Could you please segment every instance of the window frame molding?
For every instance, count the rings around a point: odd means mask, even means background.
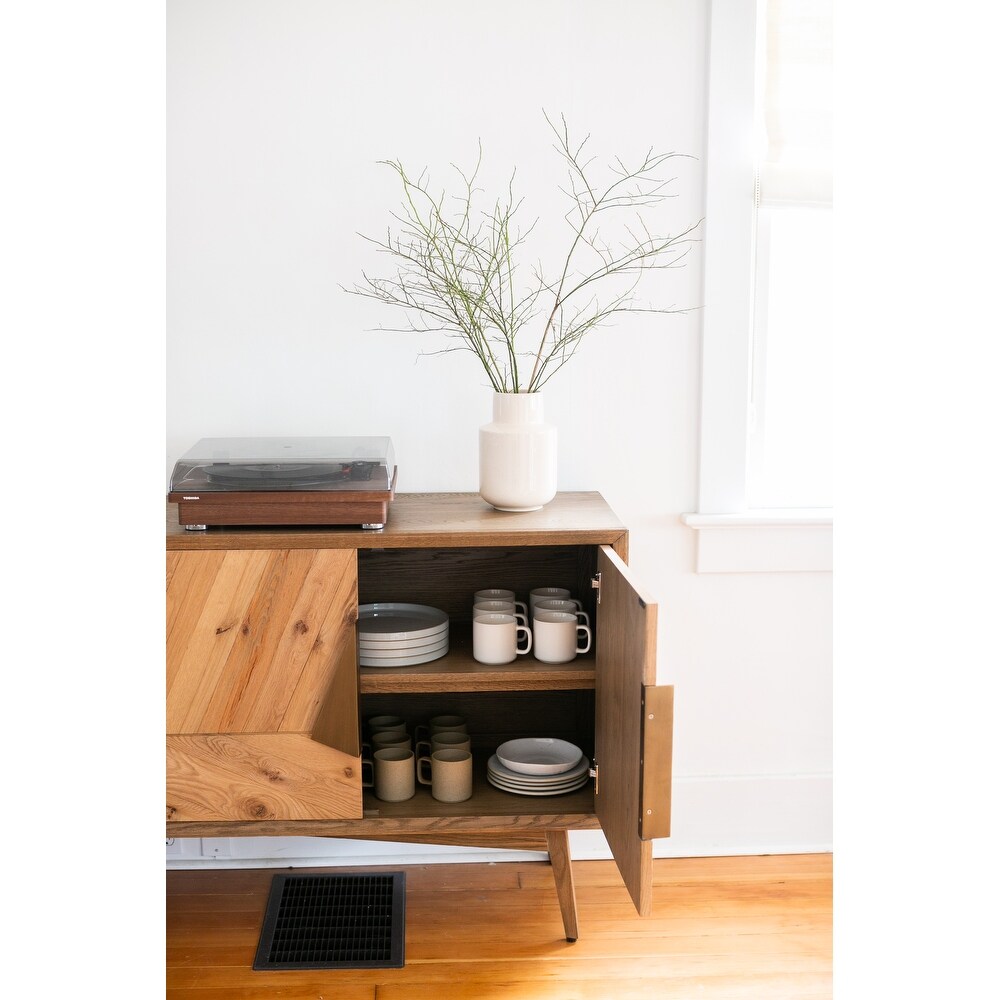
[[[704,251],[698,511],[680,517],[698,536],[697,572],[831,571],[832,567],[832,510],[798,509],[777,511],[748,507],[749,428],[752,378],[752,323],[754,303],[755,184],[755,103],[759,85],[757,43],[767,0],[710,0],[706,114],[705,231]]]

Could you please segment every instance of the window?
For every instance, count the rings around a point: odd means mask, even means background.
[[[699,569],[828,569],[832,494],[830,472],[832,407],[825,355],[831,343],[827,308],[832,194],[832,142],[831,79],[832,0],[713,0],[710,31],[701,456],[698,511],[684,520],[699,531]],[[738,551],[767,553],[764,558],[709,558],[711,528],[781,526],[753,545],[729,532],[716,538],[738,543]]]
[[[832,89],[832,0],[764,0],[758,6],[756,132],[756,202],[747,504],[748,508],[805,508],[829,506],[833,493],[830,464],[832,450],[833,386],[830,379],[831,313],[833,158]]]

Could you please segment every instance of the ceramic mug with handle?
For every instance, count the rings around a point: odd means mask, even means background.
[[[534,619],[534,655],[540,661],[550,663],[562,663],[572,661],[578,654],[588,652],[591,646],[592,634],[590,627],[580,622],[574,613],[558,611],[538,611]]]
[[[575,614],[581,623],[590,626],[590,619],[588,613],[581,608],[579,601],[564,599],[547,599],[536,601],[533,610],[533,615],[541,611],[557,611]]]
[[[419,783],[431,786],[431,794],[436,800],[446,802],[460,802],[469,799],[472,794],[472,755],[470,751],[458,749],[446,749],[433,752],[430,757],[424,757],[419,760],[416,775]]]
[[[415,794],[415,757],[413,751],[398,747],[390,747],[376,750],[372,761],[362,760],[362,786],[372,787],[377,798],[383,801],[392,802],[406,801]]]
[[[467,733],[452,731],[441,731],[417,742],[415,752],[418,760],[423,757],[429,757],[438,750],[449,749],[461,749],[471,751],[471,738]]]
[[[473,600],[474,605],[479,602],[484,601],[496,600],[513,603],[515,605],[515,609],[527,617],[528,615],[528,607],[526,603],[522,601],[518,601],[513,590],[501,588],[487,588],[475,592]]]
[[[473,620],[473,657],[478,662],[486,664],[500,665],[512,662],[520,655],[524,655],[532,650],[532,631],[511,614],[486,613],[476,615]]]
[[[529,594],[530,617],[533,619],[536,605],[539,601],[550,600],[563,600],[572,601],[578,609],[582,609],[582,602],[573,597],[569,589],[558,587],[549,586],[547,587],[538,587],[531,590]]]

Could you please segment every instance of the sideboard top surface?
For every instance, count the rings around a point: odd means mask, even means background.
[[[167,550],[183,550],[302,548],[405,548],[499,546],[614,544],[626,535],[628,531],[598,492],[563,492],[539,511],[514,513],[495,510],[476,493],[441,493],[397,494],[391,504],[385,528],[369,530],[351,526],[309,527],[211,527],[205,530],[190,531],[178,524],[176,504],[167,502]]]

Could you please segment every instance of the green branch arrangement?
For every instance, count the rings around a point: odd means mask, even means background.
[[[648,152],[640,164],[630,168],[617,158],[607,165],[608,179],[599,185],[594,177],[593,160],[584,158],[587,139],[573,145],[564,117],[559,127],[544,115],[555,137],[554,147],[567,166],[568,183],[560,189],[571,204],[564,217],[572,232],[556,278],[547,280],[538,266],[522,284],[517,263],[535,223],[522,232],[514,221],[522,203],[514,194],[515,171],[510,177],[505,194],[484,211],[476,206],[483,149],[471,174],[454,167],[461,179],[460,192],[451,198],[432,192],[426,170],[413,179],[399,161],[381,161],[397,173],[403,188],[402,210],[390,214],[399,227],[380,240],[359,234],[393,260],[396,272],[389,277],[363,275],[363,284],[345,290],[405,310],[410,332],[440,331],[459,342],[434,354],[466,349],[476,355],[496,393],[537,392],[573,357],[586,335],[620,314],[636,312],[675,313],[686,309],[644,307],[636,300],[636,288],[646,271],[682,267],[701,222],[671,236],[650,232],[642,215],[672,195],[667,190],[674,179],[660,176],[669,160],[686,154]],[[530,350],[520,349],[534,327]]]

